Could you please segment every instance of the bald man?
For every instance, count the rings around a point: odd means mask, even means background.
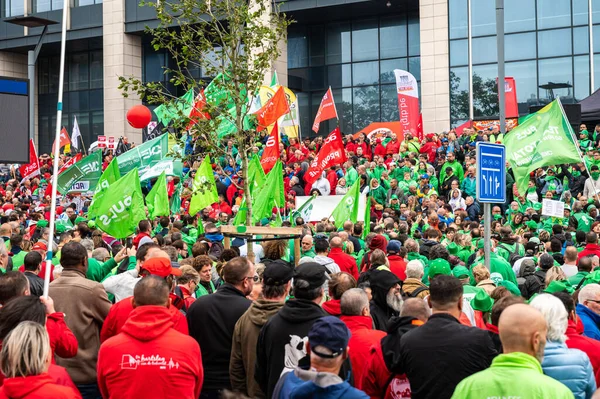
[[[543,358],[546,341],[547,327],[544,317],[540,312],[528,305],[522,304],[515,304],[506,308],[499,318],[499,335],[505,352],[496,357],[488,369],[475,374],[465,379],[457,386],[452,398],[461,399],[476,399],[490,397],[541,399],[548,398],[565,399],[574,397],[571,391],[563,384],[543,374],[540,362]]]
[[[5,223],[1,225],[0,226],[0,239],[1,239],[6,243],[8,243],[12,234],[12,227],[9,223]]]
[[[328,257],[334,261],[339,267],[341,272],[345,272],[351,274],[357,281],[359,276],[356,260],[351,256],[345,253],[343,248],[344,244],[342,238],[338,237],[332,237],[330,243],[330,251]]]

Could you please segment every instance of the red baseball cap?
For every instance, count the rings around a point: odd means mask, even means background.
[[[35,250],[40,250],[47,251],[47,246],[45,243],[37,241],[34,245],[33,244],[32,250],[37,251]]]
[[[169,276],[169,275],[180,276],[182,275],[181,270],[177,268],[172,268],[170,259],[164,258],[151,258],[142,264],[141,268],[147,270],[150,274],[158,276],[165,278]]]

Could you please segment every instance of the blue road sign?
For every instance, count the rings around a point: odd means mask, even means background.
[[[478,142],[476,146],[477,156],[477,175],[476,194],[478,202],[487,203],[504,203],[506,200],[506,171],[505,148],[503,145],[484,143],[486,142]]]

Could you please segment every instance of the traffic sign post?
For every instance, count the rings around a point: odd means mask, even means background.
[[[476,146],[477,157],[476,162],[477,169],[476,170],[477,177],[476,188],[476,193],[477,201],[484,204],[484,238],[485,266],[490,270],[491,216],[491,203],[504,203],[506,200],[506,164],[505,147],[501,145],[482,142],[478,142]]]

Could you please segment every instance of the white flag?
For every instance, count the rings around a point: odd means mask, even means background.
[[[74,148],[79,149],[79,140],[81,137],[80,129],[79,128],[76,117],[74,119],[74,124],[72,133],[71,138],[71,146]]]

